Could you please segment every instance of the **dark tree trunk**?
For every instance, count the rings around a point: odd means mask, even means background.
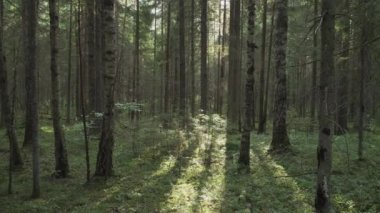
[[[171,61],[170,54],[171,45],[170,40],[171,20],[171,4],[172,3],[168,2],[167,18],[167,22],[166,41],[166,61],[165,80],[165,85],[164,104],[164,110],[165,116],[168,116],[169,114],[169,109],[170,85],[170,59]],[[164,120],[166,120],[165,123],[167,123],[167,119]]]
[[[184,15],[185,13],[185,9],[184,0],[179,0],[178,20],[179,22],[179,67],[180,65],[179,72],[179,79],[180,83],[179,88],[179,115],[183,117],[184,115],[185,117],[186,109],[186,71],[185,50],[185,19]]]
[[[315,31],[313,34],[313,56],[312,71],[311,100],[310,107],[311,127],[314,127],[315,114],[316,108],[316,100],[318,91],[317,88],[317,67],[318,49],[317,51],[318,45],[318,35]],[[314,17],[316,18],[318,15],[318,1],[320,0],[314,0]],[[317,18],[315,22],[319,21],[317,20]]]
[[[247,72],[245,90],[245,111],[243,129],[241,140],[240,150],[239,163],[242,166],[249,168],[250,158],[250,134],[253,128],[252,117],[253,107],[255,103],[254,98],[254,74],[255,66],[254,68],[255,51],[256,45],[254,41],[255,16],[255,0],[249,0],[248,5],[248,24],[247,47]]]
[[[108,177],[112,175],[113,169],[112,157],[114,144],[114,86],[116,62],[116,47],[115,43],[116,39],[115,18],[115,0],[103,0],[102,5],[103,11],[102,16],[105,44],[103,51],[103,57],[105,68],[104,73],[104,77],[106,100],[106,110],[103,116],[103,121],[101,137],[98,150],[96,169],[95,175],[100,176]]]
[[[241,81],[240,60],[241,60],[240,55],[240,0],[231,0],[230,7],[230,27],[229,50],[229,65],[228,88],[228,98],[227,121],[227,130],[230,132],[235,132],[239,130],[240,116],[240,107]]]
[[[280,152],[286,150],[290,145],[287,130],[286,118],[287,112],[287,87],[286,64],[287,36],[288,28],[288,0],[278,0],[276,5],[277,9],[277,16],[275,30],[276,28],[275,39],[275,59],[276,81],[274,107],[273,132],[271,147],[271,151],[276,152]]]
[[[274,29],[275,11],[275,2],[273,2],[272,9],[271,26],[269,42],[268,48],[269,50],[268,51],[267,70],[265,84],[266,84],[265,93],[264,112],[263,121],[264,133],[266,129],[266,128],[268,112],[269,92],[269,85],[271,81],[270,80],[271,74],[270,76],[271,70],[272,59],[273,33]]]
[[[261,55],[261,59],[260,80],[260,86],[259,97],[260,95],[259,104],[259,120],[258,133],[261,134],[265,132],[265,122],[264,107],[264,98],[265,78],[265,66],[266,48],[266,44],[267,18],[267,0],[264,0],[263,3],[265,5],[263,5],[262,34]]]
[[[4,20],[3,16],[4,8],[3,0],[0,0],[0,83],[1,111],[3,115],[1,118],[5,123],[7,135],[9,140],[11,158],[10,159],[11,171],[17,168],[20,168],[23,164],[17,140],[17,136],[14,124],[14,113],[12,113],[11,105],[8,90],[8,79],[6,67],[6,58],[4,54],[3,40]]]
[[[370,9],[369,0],[364,0],[359,4],[361,7],[361,31],[360,42],[361,46],[360,53],[360,67],[359,71],[360,81],[359,103],[358,122],[359,122],[358,129],[358,157],[360,161],[364,159],[363,153],[364,149],[363,145],[364,133],[365,127],[367,122],[365,118],[366,114],[370,112],[370,105],[368,100],[366,100],[370,93],[369,88],[370,83],[368,79],[370,74],[370,43],[369,45],[370,37],[370,32],[372,25],[369,19]]]
[[[55,143],[55,176],[59,178],[62,177],[67,177],[69,170],[69,166],[67,156],[66,144],[64,134],[61,123],[60,108],[59,76],[59,73],[57,63],[58,48],[57,47],[57,35],[59,27],[59,17],[57,11],[57,7],[56,0],[49,0],[50,31],[51,65],[51,79],[52,93],[51,102],[53,122]]]
[[[345,16],[343,27],[343,38],[342,43],[343,43],[342,47],[343,51],[341,56],[342,58],[341,67],[338,81],[338,87],[337,106],[338,104],[337,113],[337,120],[338,126],[337,124],[336,134],[340,135],[345,134],[348,130],[348,77],[350,66],[349,67],[350,43],[350,18]],[[346,13],[348,17],[350,13],[350,1],[346,0],[345,3]]]
[[[332,137],[334,129],[332,120],[334,120],[333,113],[335,107],[334,102],[334,95],[335,91],[334,84],[334,63],[335,29],[335,0],[322,0],[322,9],[321,14],[322,14],[321,37],[321,54],[322,58],[321,62],[320,79],[319,121],[319,139],[317,153],[318,166],[317,169],[317,181],[315,201],[315,206],[316,212],[321,213],[331,212],[331,206],[329,186],[330,186],[330,175],[332,163]]]
[[[192,116],[195,116],[195,110],[196,112],[195,105],[195,99],[196,95],[195,88],[195,0],[191,0],[191,60],[190,64],[191,68],[191,99],[190,97],[191,112]]]
[[[201,9],[201,105],[202,113],[207,113],[208,109],[208,73],[207,64],[208,52],[207,47],[208,41],[208,29],[207,25],[208,21],[207,17],[208,9],[208,0],[202,0],[200,1]]]
[[[88,96],[89,100],[88,110],[91,112],[95,111],[96,105],[97,105],[96,100],[96,82],[95,59],[95,0],[86,0],[86,5],[87,11],[86,9],[87,21],[86,37],[87,41],[87,71],[89,79],[88,78],[89,84],[89,92]]]
[[[70,0],[70,2],[69,23],[68,43],[68,69],[67,86],[66,113],[66,123],[69,124],[71,123],[71,97],[72,99],[71,93],[71,89],[72,83],[71,85],[72,73],[72,22],[73,8],[73,4],[72,0]]]
[[[82,43],[80,34],[81,30],[81,18],[80,16],[81,12],[81,8],[82,7],[78,6],[77,17],[78,27],[77,31],[78,35],[78,39],[77,43],[78,47],[78,64],[77,85],[78,89],[77,90],[78,95],[79,111],[81,112],[83,127],[85,146],[86,171],[86,178],[88,183],[90,180],[90,168],[89,147],[89,142],[87,130],[86,113],[85,106],[84,101],[85,103],[84,94],[84,87],[83,83],[84,75],[82,52]],[[79,1],[79,6],[80,4],[80,0]]]
[[[38,98],[37,81],[36,58],[36,36],[37,14],[37,0],[22,0],[23,16],[23,21],[24,25],[23,30],[24,39],[25,71],[26,104],[25,133],[24,146],[32,145],[33,157],[32,156],[33,174],[33,186],[32,197],[36,198],[40,197],[40,170],[39,155],[38,128],[39,124],[38,111]]]

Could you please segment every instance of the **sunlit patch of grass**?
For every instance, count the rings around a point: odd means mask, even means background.
[[[51,126],[42,126],[40,127],[41,131],[42,131],[46,133],[53,133],[54,131],[53,127]]]
[[[292,146],[292,152],[281,155],[267,155],[271,139],[269,134],[257,135],[252,133],[251,150],[251,169],[249,174],[238,174],[237,167],[240,139],[240,135],[225,135],[225,120],[217,115],[200,115],[193,119],[192,129],[185,131],[179,129],[165,130],[153,119],[142,120],[137,129],[124,119],[117,122],[115,129],[116,137],[114,155],[114,164],[115,176],[107,180],[101,178],[93,179],[90,184],[85,184],[85,162],[83,134],[83,126],[79,123],[65,127],[66,138],[70,164],[70,178],[57,180],[51,177],[54,167],[54,143],[53,130],[49,122],[42,122],[41,135],[41,199],[31,200],[31,154],[29,149],[22,150],[25,161],[24,169],[14,173],[14,194],[10,196],[6,195],[7,179],[8,143],[0,143],[0,184],[0,212],[167,212],[313,212],[313,206],[315,190],[315,180],[317,135],[307,131],[307,127],[297,130],[295,125],[290,125],[289,134]],[[380,172],[377,168],[380,163],[380,136],[369,132],[365,136],[365,161],[357,161],[357,133],[336,137],[333,143],[332,201],[335,212],[380,212],[380,206]],[[95,167],[98,139],[92,136],[90,143],[90,153],[92,174]],[[4,130],[0,130],[0,137],[5,134]],[[136,149],[134,150],[131,142],[135,143]],[[303,122],[300,118],[297,122]]]

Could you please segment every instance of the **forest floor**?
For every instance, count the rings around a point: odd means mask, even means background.
[[[238,174],[237,169],[237,162],[239,147],[239,135],[226,135],[224,120],[217,116],[198,116],[193,122],[192,131],[163,130],[157,122],[151,120],[141,121],[138,128],[119,121],[116,128],[116,139],[114,153],[114,165],[115,175],[109,179],[93,178],[90,183],[86,183],[86,175],[84,145],[81,124],[66,127],[66,135],[70,166],[70,177],[66,179],[56,179],[51,176],[54,166],[53,128],[46,120],[42,122],[40,139],[41,147],[41,198],[34,200],[30,199],[32,185],[31,176],[31,155],[28,149],[21,150],[25,161],[24,169],[14,173],[14,193],[7,196],[8,145],[4,130],[0,130],[0,212],[116,212],[261,212],[313,212],[315,180],[317,134],[312,134],[299,128],[288,127],[293,150],[286,154],[273,156],[266,153],[272,136],[252,134],[251,149],[251,169],[249,174]],[[336,137],[333,144],[332,200],[336,212],[380,212],[380,133],[366,133],[365,148],[366,161],[356,161],[357,134]],[[98,140],[92,139],[90,145],[91,168],[93,173],[96,158]]]

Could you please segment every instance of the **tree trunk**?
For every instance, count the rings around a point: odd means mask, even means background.
[[[87,40],[87,71],[89,79],[88,78],[89,84],[89,103],[88,108],[89,112],[94,112],[97,104],[96,101],[96,81],[95,60],[95,1],[93,0],[86,0],[86,4],[87,12],[86,10],[87,20],[86,38]]]
[[[364,131],[366,124],[365,116],[369,111],[370,107],[366,98],[370,93],[368,89],[370,83],[368,79],[370,71],[370,43],[369,45],[370,37],[370,30],[372,24],[369,19],[369,0],[364,0],[359,4],[362,10],[361,11],[361,36],[360,41],[361,45],[360,54],[360,67],[359,71],[360,75],[360,80],[359,105],[359,111],[358,142],[358,156],[359,160],[364,160],[363,153],[363,149],[364,151],[363,145]]]
[[[195,0],[191,0],[191,63],[191,88],[191,100],[190,98],[191,112],[192,116],[195,116],[195,110],[196,112],[195,105],[195,99],[196,95],[195,88]]]
[[[254,98],[254,74],[255,66],[254,68],[255,51],[256,45],[254,41],[255,16],[255,0],[249,0],[248,5],[248,24],[247,47],[247,72],[245,90],[245,110],[243,130],[241,140],[239,161],[239,165],[249,168],[250,158],[250,134],[253,128],[252,117],[253,107],[255,103]]]
[[[96,169],[95,175],[109,177],[112,173],[113,164],[112,162],[112,158],[114,143],[114,86],[116,62],[116,52],[115,37],[116,33],[115,24],[115,0],[103,0],[102,3],[103,3],[102,7],[103,9],[102,18],[104,29],[103,35],[105,40],[105,45],[103,51],[103,57],[105,68],[104,73],[104,77],[106,100],[106,110],[103,116],[103,121],[101,137],[98,151]]]
[[[329,186],[330,186],[330,175],[332,163],[332,142],[333,128],[334,94],[335,90],[334,85],[334,62],[335,28],[335,0],[322,0],[322,9],[321,42],[321,52],[322,58],[320,76],[320,89],[319,112],[319,139],[317,153],[318,166],[317,169],[317,187],[315,199],[315,206],[316,212],[331,212],[331,206]]]
[[[317,91],[318,93],[317,86],[317,66],[318,50],[317,52],[318,44],[318,36],[317,32],[314,32],[313,35],[313,54],[312,73],[312,81],[311,96],[310,111],[311,123],[311,127],[314,127],[315,113],[316,109],[316,105]],[[320,0],[314,0],[314,16],[315,18],[318,17],[318,1]],[[316,22],[319,20],[317,19],[314,21]]]
[[[239,68],[240,66],[240,29],[240,0],[231,0],[230,5],[230,27],[229,50],[229,65],[228,88],[228,98],[227,121],[227,130],[230,132],[235,132],[239,130],[240,116],[240,96],[241,92],[240,88],[241,82],[241,72]]]
[[[166,61],[165,80],[165,85],[164,104],[164,109],[165,117],[169,116],[169,109],[170,85],[170,59],[171,61],[170,54],[171,45],[170,40],[171,20],[171,4],[172,3],[168,2],[167,19],[167,23],[166,42]],[[167,123],[167,117],[165,120],[165,123]]]
[[[207,28],[208,20],[208,15],[207,17],[208,9],[208,0],[202,0],[200,1],[201,9],[201,105],[202,113],[207,113],[208,109],[208,75],[207,64],[208,52],[207,47],[208,41],[208,26]]]
[[[348,77],[350,66],[349,67],[350,43],[350,18],[345,16],[343,27],[344,25],[343,32],[343,39],[342,43],[343,43],[342,47],[343,51],[342,56],[341,54],[342,62],[338,81],[338,90],[337,103],[338,107],[337,112],[337,119],[338,125],[336,130],[337,130],[336,134],[340,135],[345,134],[348,130]],[[349,17],[350,11],[350,0],[345,0],[345,12]]]
[[[66,123],[69,124],[70,124],[71,120],[71,97],[72,99],[71,93],[71,89],[72,83],[71,85],[72,71],[72,22],[73,8],[73,4],[72,0],[70,0],[69,22],[69,26],[68,45],[68,67],[67,88],[66,115]]]
[[[23,16],[23,21],[24,25],[23,30],[24,39],[25,71],[26,104],[25,133],[24,146],[32,145],[32,150],[33,154],[32,158],[33,172],[33,186],[32,197],[36,198],[40,197],[40,170],[39,155],[38,128],[39,123],[38,112],[38,100],[37,81],[36,58],[36,36],[37,14],[37,4],[36,0],[22,0]]]
[[[61,123],[60,108],[60,104],[59,77],[59,73],[57,63],[58,48],[57,47],[57,35],[59,27],[59,18],[57,10],[56,0],[49,0],[50,31],[51,64],[51,79],[52,93],[51,102],[53,122],[55,143],[55,176],[58,178],[67,177],[69,170],[69,166],[67,156],[66,144],[62,127]]]
[[[80,0],[79,0],[78,5],[79,3],[77,14],[78,30],[77,28],[78,39],[77,43],[78,47],[78,71],[77,78],[78,96],[78,106],[80,109],[81,114],[82,118],[84,136],[85,144],[85,148],[86,170],[86,174],[87,182],[91,181],[90,180],[90,168],[89,147],[89,141],[87,131],[86,113],[85,106],[84,101],[85,103],[84,96],[84,85],[83,83],[84,75],[82,52],[82,43],[80,34],[81,32],[81,19],[80,15],[81,13]]]
[[[178,20],[179,22],[179,63],[180,67],[179,74],[179,79],[180,83],[179,90],[179,115],[183,117],[184,115],[185,117],[186,109],[186,71],[185,50],[185,14],[185,9],[184,0],[179,0]]]
[[[271,146],[271,151],[278,152],[286,150],[290,145],[287,130],[286,118],[287,110],[287,87],[286,64],[287,36],[288,28],[288,0],[278,0],[276,5],[277,9],[276,29],[275,38],[275,59],[276,81],[275,93],[274,108],[273,131],[272,141]]]
[[[268,112],[269,92],[269,85],[271,81],[270,80],[271,74],[270,76],[271,70],[272,55],[273,37],[274,26],[275,14],[275,2],[273,2],[272,9],[271,26],[269,42],[268,49],[269,49],[268,52],[267,69],[266,78],[265,86],[266,84],[265,93],[264,112],[263,121],[264,133],[266,129],[266,128]]]
[[[3,16],[4,12],[4,7],[3,0],[0,0],[0,83],[1,111],[3,115],[1,118],[5,123],[7,135],[9,139],[10,151],[11,158],[10,159],[11,171],[17,168],[20,168],[23,164],[17,140],[17,136],[14,124],[14,113],[12,113],[11,105],[8,90],[8,79],[6,67],[6,58],[4,54],[3,40],[4,20]]]
[[[267,17],[267,0],[263,0],[263,5],[262,34],[261,55],[261,60],[260,81],[260,90],[259,97],[260,95],[259,104],[259,122],[258,133],[261,134],[265,132],[265,122],[264,117],[265,119],[264,110],[264,95],[265,81],[264,77],[265,73],[265,63],[266,47],[266,43]]]

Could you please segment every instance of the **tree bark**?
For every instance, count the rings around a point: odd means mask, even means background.
[[[271,71],[272,57],[273,37],[274,26],[275,14],[275,2],[273,2],[272,8],[271,27],[269,39],[268,52],[267,68],[266,79],[265,97],[264,108],[264,112],[263,121],[264,133],[266,129],[266,128],[268,113],[269,91],[269,87],[271,75],[270,76]]]
[[[264,100],[265,76],[265,66],[266,48],[266,44],[267,18],[267,0],[263,0],[263,4],[262,33],[261,55],[261,59],[260,80],[260,86],[259,97],[260,95],[259,104],[259,122],[258,133],[261,134],[265,132],[265,122],[264,107]]]
[[[313,54],[312,73],[312,79],[311,98],[310,109],[311,125],[313,128],[315,118],[317,91],[318,93],[317,86],[317,70],[318,50],[317,52],[318,44],[318,36],[317,32],[314,32],[313,35]],[[314,0],[314,17],[316,20],[315,22],[317,22],[316,16],[317,18],[318,16],[318,1],[320,0]]]
[[[23,21],[24,25],[23,30],[24,39],[25,71],[26,104],[25,133],[24,142],[24,146],[32,145],[32,150],[33,154],[32,158],[33,172],[33,186],[32,197],[36,198],[40,197],[40,172],[39,153],[38,128],[39,124],[38,111],[38,98],[37,81],[36,58],[36,36],[37,14],[37,0],[22,0],[23,16]]]
[[[342,46],[343,52],[341,56],[342,62],[338,81],[338,90],[337,103],[338,107],[337,112],[337,121],[338,125],[336,130],[336,134],[340,135],[345,134],[348,130],[348,77],[350,66],[349,67],[350,43],[350,17],[345,17],[344,19],[342,37],[343,37]],[[349,16],[350,12],[350,0],[345,0],[345,13]]]
[[[330,183],[330,176],[332,164],[332,137],[334,129],[332,120],[334,120],[333,113],[335,108],[334,101],[334,95],[335,91],[334,84],[334,60],[335,38],[335,0],[322,0],[322,9],[321,14],[322,14],[321,37],[321,56],[322,54],[320,77],[319,123],[319,138],[317,152],[318,167],[317,168],[317,187],[315,199],[315,206],[316,212],[331,212],[330,189],[329,191]]]
[[[208,26],[207,28],[208,18],[207,14],[208,12],[208,0],[200,0],[201,10],[201,108],[203,112],[202,113],[206,114],[208,111],[208,73],[207,64],[208,52],[207,47],[208,41]]]
[[[243,130],[241,140],[239,160],[239,164],[244,167],[249,168],[250,158],[250,134],[253,128],[252,117],[253,107],[255,103],[254,96],[254,85],[255,55],[255,51],[256,45],[254,41],[255,15],[255,0],[248,0],[248,24],[247,47],[247,72],[245,90],[245,110]]]
[[[10,150],[10,157],[11,155],[10,161],[11,171],[17,168],[20,168],[23,164],[17,140],[17,136],[14,124],[14,113],[12,113],[11,105],[8,90],[8,77],[6,67],[6,58],[4,54],[3,40],[4,20],[3,16],[4,12],[4,7],[3,0],[0,0],[0,83],[1,111],[3,115],[1,118],[5,123],[6,131],[9,140]]]
[[[115,0],[103,0],[102,3],[103,9],[102,18],[104,29],[103,35],[105,40],[105,45],[103,51],[103,57],[105,68],[104,73],[104,77],[106,100],[106,110],[103,116],[103,121],[101,137],[98,151],[96,169],[95,175],[100,176],[109,177],[113,172],[113,165],[112,158],[114,143],[114,85],[116,65],[116,52],[115,37],[116,33],[115,24]]]
[[[195,116],[195,110],[196,112],[195,105],[195,99],[196,95],[195,86],[195,0],[191,0],[191,60],[190,64],[191,68],[191,99],[190,97],[191,112],[192,116]]]
[[[71,97],[72,99],[71,93],[71,89],[72,83],[71,85],[72,71],[72,22],[73,8],[73,4],[72,0],[70,0],[69,5],[70,3],[69,20],[69,26],[68,45],[68,69],[67,86],[66,113],[66,123],[69,124],[70,124],[71,120]]]
[[[290,145],[287,130],[286,118],[287,112],[287,86],[286,63],[287,37],[288,27],[288,0],[278,0],[276,5],[277,9],[277,13],[275,39],[275,59],[276,81],[275,93],[274,108],[273,130],[271,146],[271,151],[276,152],[280,152],[286,150]]]
[[[49,0],[50,31],[50,39],[51,61],[50,67],[51,71],[51,79],[52,93],[51,102],[53,122],[55,143],[55,176],[58,178],[63,178],[68,176],[69,170],[69,166],[67,156],[66,144],[64,134],[61,123],[60,106],[59,77],[59,73],[57,63],[58,48],[57,47],[57,35],[59,27],[59,17],[57,11],[57,4],[56,0]]]
[[[178,20],[179,22],[179,66],[180,64],[179,77],[180,82],[179,91],[179,115],[183,117],[185,116],[186,110],[186,74],[185,43],[185,9],[184,0],[179,0]]]
[[[241,91],[240,87],[241,83],[241,72],[239,68],[240,66],[240,29],[240,0],[231,0],[230,5],[230,27],[229,50],[229,65],[228,88],[228,98],[227,121],[227,130],[230,132],[235,132],[239,130],[240,116],[240,98]]]

